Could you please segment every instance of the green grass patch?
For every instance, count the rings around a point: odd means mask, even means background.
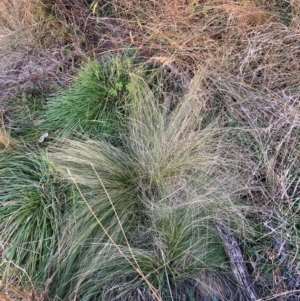
[[[20,152],[12,151],[2,152],[0,159],[0,183],[1,187],[0,198],[0,225],[1,241],[3,248],[3,259],[23,269],[30,278],[34,281],[39,281],[43,280],[45,276],[44,271],[51,257],[57,250],[57,243],[60,236],[61,225],[64,214],[72,200],[72,190],[71,185],[61,180],[54,168],[43,151],[34,152],[32,149],[23,147]],[[7,277],[14,276],[10,274],[10,269],[7,269]]]
[[[115,57],[109,56],[104,57],[101,61],[89,61],[78,73],[69,88],[65,88],[53,95],[49,98],[46,105],[44,129],[54,132],[60,136],[64,136],[84,135],[90,138],[101,139],[109,141],[116,141],[118,138],[119,131],[124,130],[124,116],[129,102],[128,95],[130,87],[130,78],[129,74],[136,68],[133,58],[129,58],[124,55],[120,55]]]

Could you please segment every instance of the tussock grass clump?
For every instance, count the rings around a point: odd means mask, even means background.
[[[122,122],[126,110],[128,90],[130,89],[130,80],[129,73],[134,69],[133,60],[121,55],[116,57],[109,57],[103,58],[100,62],[96,61],[88,62],[84,68],[80,70],[70,87],[62,90],[52,96],[47,102],[45,116],[46,121],[45,124],[48,130],[56,131],[61,136],[83,134],[89,137],[94,137],[103,138],[109,140],[116,140],[118,132],[122,129]]]
[[[249,235],[252,231],[244,220],[244,214],[250,209],[246,206],[239,207],[234,200],[245,188],[242,176],[236,173],[234,166],[239,164],[238,155],[226,156],[226,143],[221,144],[223,132],[216,123],[204,126],[199,118],[205,106],[202,100],[199,88],[201,77],[195,78],[190,87],[178,105],[166,115],[166,108],[159,104],[151,91],[142,79],[132,75],[130,92],[132,99],[126,120],[126,132],[122,133],[122,149],[113,146],[107,141],[89,141],[83,142],[68,140],[50,154],[56,166],[79,186],[84,202],[74,209],[73,217],[65,225],[65,233],[52,268],[56,270],[52,290],[61,298],[81,300],[131,300],[132,296],[138,300],[170,300],[189,295],[192,301],[201,297],[216,298],[221,300],[238,299],[240,293],[226,264],[221,268],[222,263],[227,261],[225,253],[214,226],[216,222],[224,224],[237,234]],[[157,299],[152,293],[152,285],[161,299]],[[57,281],[64,284],[57,289]],[[140,277],[139,271],[145,277]]]
[[[12,277],[18,275],[24,280],[24,284],[28,281],[28,277],[34,282],[42,280],[45,275],[44,270],[50,258],[56,251],[62,221],[62,217],[71,199],[72,192],[69,184],[61,182],[53,166],[51,165],[46,156],[42,151],[35,153],[28,148],[22,147],[22,153],[14,151],[1,152],[0,163],[0,183],[1,187],[0,198],[0,227],[2,252],[2,258],[9,263],[8,266],[13,266],[20,267],[20,269],[7,268],[4,277]]]

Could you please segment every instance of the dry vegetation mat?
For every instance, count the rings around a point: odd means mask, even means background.
[[[300,300],[300,6],[296,0],[131,0],[49,0],[3,0],[0,4],[0,300],[63,301],[110,301],[115,300],[158,301],[265,301],[269,300],[288,301]]]

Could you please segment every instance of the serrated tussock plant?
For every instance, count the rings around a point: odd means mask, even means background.
[[[69,88],[62,89],[58,92],[49,97],[46,107],[44,128],[55,132],[60,136],[65,137],[69,135],[74,136],[79,134],[83,134],[88,137],[105,139],[109,141],[116,141],[118,133],[122,129],[124,114],[126,108],[128,91],[130,84],[130,80],[129,73],[133,71],[134,67],[134,59],[124,55],[107,56],[98,61],[90,61],[81,69],[75,77]]]
[[[8,262],[12,262],[14,265],[22,267],[25,272],[35,283],[43,280],[45,267],[49,262],[50,257],[56,252],[57,244],[63,215],[67,207],[68,199],[71,199],[72,191],[71,184],[61,181],[53,166],[48,160],[46,154],[42,151],[35,152],[29,148],[23,147],[21,152],[14,151],[6,152],[2,152],[0,158],[0,235],[3,252],[2,257]],[[14,276],[17,274],[11,273],[8,268],[6,277]]]
[[[77,184],[85,202],[78,203],[70,219],[64,224],[65,234],[51,268],[56,271],[51,292],[64,300],[153,300],[157,300],[150,289],[149,282],[155,288],[162,300],[174,300],[189,295],[191,300],[200,300],[200,295],[204,298],[226,300],[239,298],[239,291],[230,276],[230,268],[224,264],[227,259],[223,248],[214,226],[215,222],[226,223],[233,231],[247,233],[247,225],[242,219],[249,208],[237,206],[235,199],[245,187],[242,175],[235,172],[235,165],[239,164],[238,155],[228,151],[228,145],[222,141],[223,130],[218,125],[217,121],[204,127],[201,123],[201,114],[205,106],[199,88],[201,76],[195,77],[179,104],[167,114],[145,82],[137,76],[131,75],[130,103],[125,120],[125,131],[121,132],[122,148],[118,148],[105,141],[84,141],[66,140],[51,150],[50,156],[59,170]],[[223,287],[225,277],[232,286]],[[148,282],[136,272],[140,270]],[[212,285],[212,277],[218,285]]]

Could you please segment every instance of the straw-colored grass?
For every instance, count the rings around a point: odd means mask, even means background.
[[[2,111],[0,111],[0,149],[7,149],[11,146],[12,142],[12,137],[11,139],[9,131],[6,127],[4,119],[5,119],[5,113],[2,109]]]
[[[0,148],[6,149],[10,147],[11,143],[11,139],[9,133],[4,129],[0,129]]]

